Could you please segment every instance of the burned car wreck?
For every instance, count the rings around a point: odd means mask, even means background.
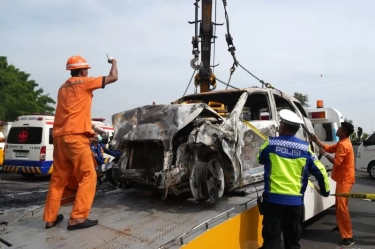
[[[112,121],[115,132],[110,144],[113,149],[123,152],[118,162],[113,169],[113,177],[121,181],[128,187],[157,190],[162,191],[165,197],[172,193],[176,195],[185,192],[190,192],[197,201],[216,200],[223,196],[224,191],[230,191],[249,184],[263,181],[263,166],[258,164],[256,157],[260,147],[264,142],[264,136],[278,136],[277,128],[279,123],[278,111],[282,109],[288,109],[293,111],[304,120],[309,130],[313,133],[313,128],[304,110],[298,101],[277,90],[253,87],[240,90],[231,90],[215,91],[185,96],[168,105],[148,105],[112,115]],[[307,135],[301,128],[297,135],[302,139],[307,140]]]

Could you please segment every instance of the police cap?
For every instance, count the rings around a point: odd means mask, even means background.
[[[303,121],[293,112],[289,110],[285,109],[281,110],[279,114],[280,114],[281,121],[289,125],[296,126],[300,126],[298,125],[303,124]]]

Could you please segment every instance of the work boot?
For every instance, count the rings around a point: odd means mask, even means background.
[[[353,237],[351,238],[344,238],[340,244],[338,245],[343,246],[350,246],[354,244],[355,242]]]
[[[98,220],[94,220],[86,219],[84,222],[78,223],[74,225],[69,225],[68,223],[67,229],[69,230],[73,230],[86,228],[94,226],[98,224]]]
[[[339,227],[337,226],[335,227],[330,231],[333,232],[339,232]]]

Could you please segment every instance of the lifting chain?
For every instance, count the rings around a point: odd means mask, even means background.
[[[237,61],[235,53],[236,49],[233,43],[233,38],[230,33],[229,20],[229,18],[226,7],[227,7],[227,1],[225,0],[223,0],[223,4],[225,13],[226,24],[227,28],[227,33],[225,36],[228,47],[228,50],[231,54],[233,58],[234,64],[232,65],[238,66],[238,61]],[[231,70],[232,72],[232,69]]]
[[[234,62],[230,70],[230,75],[228,81],[228,85],[227,83],[226,90],[227,90],[231,80],[231,78],[235,70],[235,64]]]
[[[194,70],[189,82],[187,87],[186,88],[184,93],[183,96],[185,96],[188,90],[188,89],[190,86],[195,73],[197,70]]]

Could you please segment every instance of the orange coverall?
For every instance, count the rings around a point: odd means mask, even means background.
[[[53,142],[54,146],[53,157],[53,171],[51,177],[43,218],[45,222],[51,222],[55,221],[61,204],[66,203],[69,199],[61,203],[62,198],[66,198],[75,194],[75,198],[71,198],[70,201],[74,199],[74,203],[70,218],[87,218],[89,214],[96,190],[96,172],[94,166],[93,156],[89,144],[89,138],[92,134],[91,110],[93,91],[100,88],[104,88],[105,77],[91,78],[93,77],[70,77],[60,88],[58,94],[58,98],[53,129]]]
[[[351,192],[352,187],[355,182],[355,164],[354,153],[352,145],[349,138],[345,138],[334,145],[324,145],[323,149],[330,153],[336,153],[335,155],[332,174],[332,178],[336,183],[336,194],[345,193]],[[352,238],[352,226],[348,206],[348,198],[344,197],[336,197],[336,218],[337,222],[342,238]]]

